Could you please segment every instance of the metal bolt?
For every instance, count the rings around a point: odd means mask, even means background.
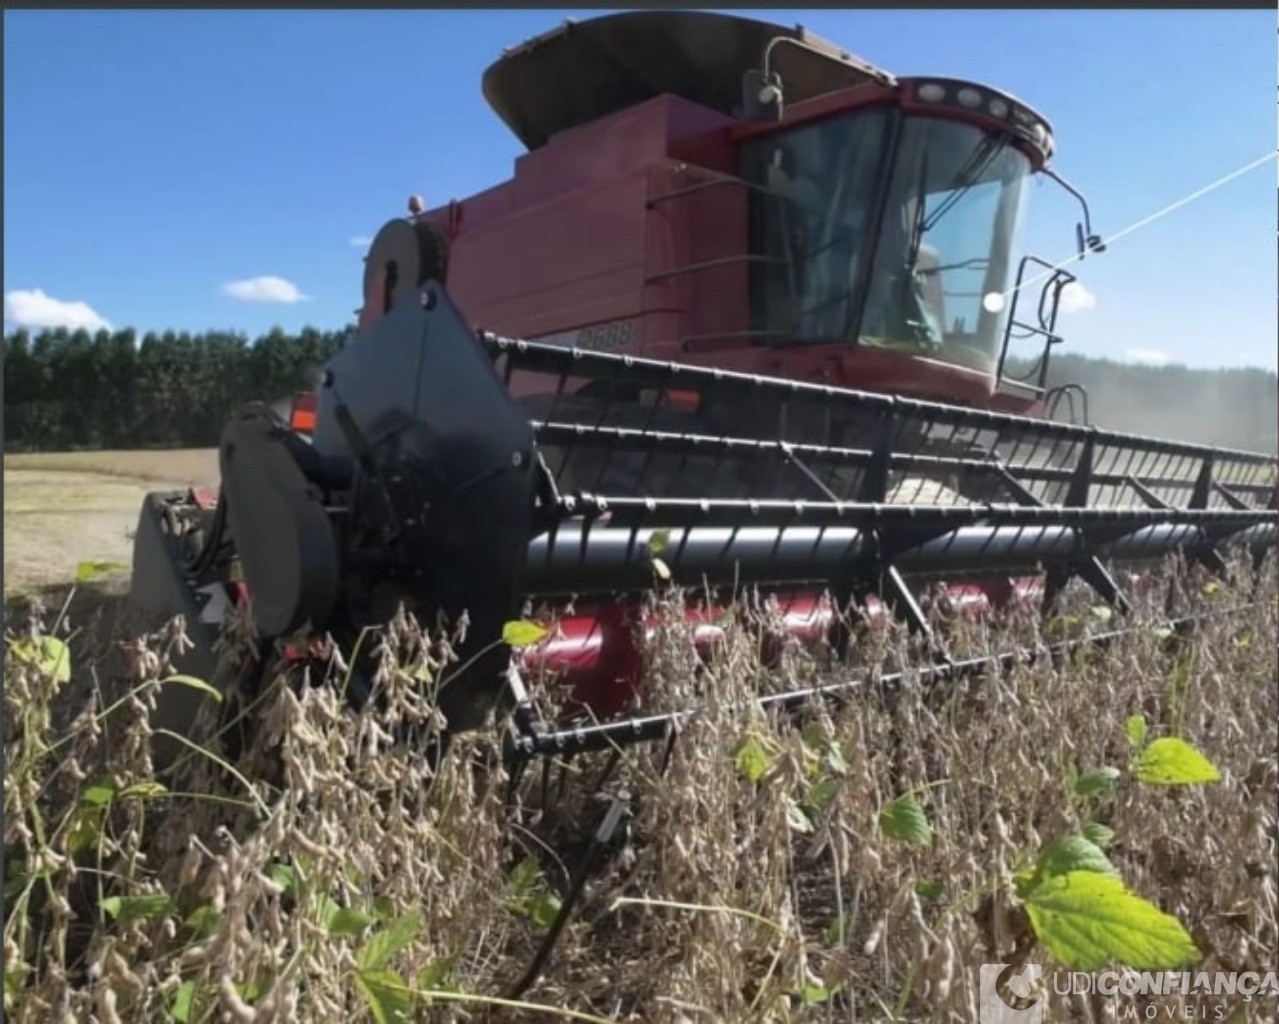
[[[522,466],[524,461],[523,453],[517,451],[512,454],[511,460],[513,467],[518,468]]]

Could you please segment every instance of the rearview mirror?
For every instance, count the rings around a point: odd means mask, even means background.
[[[1088,252],[1100,253],[1105,251],[1106,247],[1101,237],[1096,234],[1087,234],[1083,223],[1077,223],[1076,228],[1077,249],[1078,259],[1083,259]]]

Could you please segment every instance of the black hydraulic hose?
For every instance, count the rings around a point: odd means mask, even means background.
[[[570,888],[536,954],[525,971],[503,994],[503,998],[510,1000],[519,998],[540,976],[561,933],[580,898],[596,861],[612,838],[621,822],[627,806],[623,798],[614,798],[603,819],[593,835],[572,879]]]
[[[187,569],[192,577],[199,579],[211,568],[218,552],[225,532],[227,515],[227,500],[224,487],[220,486],[213,517],[205,542],[200,551],[188,562]]]

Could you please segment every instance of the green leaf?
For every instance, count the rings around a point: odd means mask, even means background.
[[[321,893],[315,899],[316,912],[313,918],[327,931],[332,921],[342,909],[341,905],[328,894]]]
[[[1118,878],[1089,870],[1047,877],[1023,898],[1036,936],[1062,965],[1075,970],[1093,971],[1114,962],[1139,970],[1167,970],[1194,964],[1201,955],[1181,923],[1126,888]]]
[[[1132,745],[1139,748],[1144,745],[1147,734],[1147,724],[1143,715],[1134,715],[1127,718],[1125,727],[1127,735]]]
[[[823,761],[828,770],[840,775],[846,774],[850,769],[840,744],[832,739],[823,745]]]
[[[926,899],[935,899],[939,898],[944,894],[945,888],[944,883],[939,880],[921,879],[915,883],[914,889],[916,894],[920,897]]]
[[[454,966],[452,960],[448,958],[443,958],[428,965],[419,972],[416,981],[416,988],[441,991],[453,991],[454,987],[450,982]]]
[[[648,550],[651,557],[656,558],[660,557],[668,549],[670,540],[670,530],[663,527],[663,529],[654,530],[650,535],[647,545]]]
[[[368,1006],[376,1024],[402,1024],[411,1020],[413,999],[412,993],[395,971],[363,969],[356,973],[356,983]]]
[[[1113,617],[1113,611],[1108,605],[1094,605],[1090,610],[1093,617],[1102,623],[1107,623],[1111,621]]]
[[[788,797],[787,802],[787,820],[791,829],[802,834],[810,834],[815,830],[812,822],[796,802]]]
[[[669,581],[672,576],[671,570],[664,560],[658,557],[653,557],[651,561],[653,570],[659,579],[665,581]]]
[[[213,698],[216,702],[221,703],[224,699],[222,693],[208,683],[196,677],[185,674],[174,674],[162,680],[162,685],[171,683],[198,690]]]
[[[549,634],[550,630],[532,621],[522,620],[515,620],[504,623],[502,637],[504,643],[513,648],[521,648],[534,645],[542,641]]]
[[[772,766],[773,759],[764,742],[757,735],[750,735],[739,747],[734,757],[734,764],[738,772],[752,783],[758,783]]]
[[[516,896],[507,904],[510,912],[530,919],[540,927],[546,927],[553,921],[560,909],[560,899],[543,884],[541,867],[537,859],[530,856],[521,861],[513,870],[509,880]]]
[[[151,780],[146,780],[129,785],[119,793],[120,800],[129,798],[146,799],[163,795],[168,792],[167,788],[161,783]]]
[[[828,805],[838,793],[841,785],[841,780],[837,778],[825,778],[815,783],[809,787],[804,799],[804,806],[814,809],[821,809]]]
[[[75,576],[77,583],[85,583],[94,581],[107,574],[127,570],[128,566],[122,563],[110,561],[82,561],[77,565]]]
[[[1111,766],[1102,766],[1081,773],[1075,781],[1073,788],[1076,794],[1083,796],[1088,796],[1107,791],[1111,789],[1121,776],[1120,770]]]
[[[1135,769],[1135,775],[1142,782],[1159,785],[1185,785],[1220,781],[1220,775],[1216,767],[1196,748],[1178,737],[1163,737],[1153,741],[1140,752]]]
[[[27,964],[19,961],[11,963],[6,962],[4,970],[4,987],[6,999],[6,1009],[8,1009],[10,999],[16,1001],[22,991],[27,976],[31,969]]]
[[[808,983],[803,986],[800,993],[803,1002],[808,1006],[823,1004],[839,991],[839,986],[828,988],[824,985]]]
[[[911,793],[907,793],[886,804],[881,810],[879,820],[881,831],[889,838],[913,845],[926,846],[932,842],[932,828],[922,807]]]
[[[296,897],[298,889],[298,877],[296,869],[291,865],[278,862],[272,864],[268,871],[268,877],[292,896]]]
[[[189,980],[182,983],[177,990],[171,1008],[171,1017],[179,1024],[188,1024],[192,1019],[194,1009],[196,986],[194,981]]]
[[[539,863],[535,857],[530,856],[524,858],[512,871],[509,881],[517,896],[521,898],[527,896],[534,890],[540,877],[541,871]]]
[[[162,916],[169,911],[173,904],[172,898],[163,892],[138,896],[116,896],[103,898],[100,902],[101,909],[111,917],[122,922],[133,920],[144,920]]]
[[[530,897],[526,902],[526,908],[528,916],[537,926],[542,928],[549,927],[558,914],[561,908],[561,902],[558,896],[551,892],[543,892]]]
[[[1077,835],[1055,841],[1042,850],[1035,863],[1034,878],[1036,883],[1050,876],[1064,875],[1076,872],[1094,872],[1118,877],[1117,870],[1100,847],[1081,835]]]
[[[334,936],[358,934],[377,920],[374,916],[356,908],[348,907],[341,907],[329,917],[325,927],[328,933]]]
[[[192,911],[185,919],[184,924],[195,936],[197,941],[205,939],[215,933],[221,921],[220,914],[210,904],[204,904]]]
[[[1215,596],[1221,589],[1220,583],[1216,581],[1210,581],[1204,585],[1202,591],[1205,596],[1210,597]]]
[[[7,903],[15,899],[21,891],[27,887],[31,880],[30,876],[24,871],[17,860],[10,859],[6,867],[6,876],[4,888],[4,898]]]
[[[383,968],[390,960],[409,946],[418,936],[421,926],[421,913],[417,910],[412,910],[399,917],[384,929],[370,936],[356,956],[357,964],[362,970],[377,971]]]
[[[1105,849],[1113,843],[1114,831],[1102,823],[1092,822],[1085,825],[1082,830],[1083,837],[1101,849]]]
[[[76,808],[72,813],[67,835],[66,846],[68,852],[74,857],[97,848],[101,837],[106,818],[106,807],[99,805],[89,805]]]
[[[95,784],[87,787],[81,795],[81,803],[87,806],[104,807],[111,802],[115,794],[114,788],[106,784]]]
[[[70,652],[66,644],[58,638],[46,635],[39,638],[38,646],[34,646],[29,642],[16,642],[11,645],[11,650],[19,659],[35,666],[42,672],[52,676],[56,683],[66,683],[70,680],[71,670]]]

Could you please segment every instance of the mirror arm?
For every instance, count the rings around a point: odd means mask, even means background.
[[[1077,245],[1079,258],[1083,259],[1087,252],[1103,253],[1107,247],[1101,237],[1093,232],[1089,208],[1085,196],[1051,168],[1045,167],[1041,172],[1054,181],[1077,200],[1082,210],[1083,221],[1076,226]]]

